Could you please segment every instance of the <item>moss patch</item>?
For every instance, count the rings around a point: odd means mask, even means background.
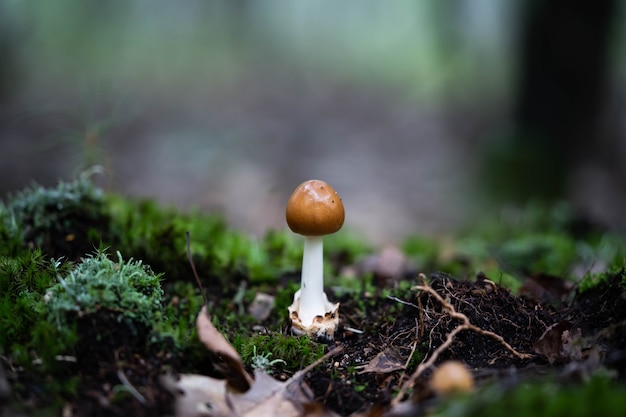
[[[72,260],[78,260],[81,256],[94,250],[100,241],[108,241],[110,237],[109,214],[105,206],[103,191],[94,186],[86,176],[82,176],[74,182],[60,182],[56,188],[46,188],[35,184],[9,198],[4,208],[0,211],[3,215],[4,229],[9,241],[19,240],[25,247],[42,249],[47,255],[58,258],[63,257]]]

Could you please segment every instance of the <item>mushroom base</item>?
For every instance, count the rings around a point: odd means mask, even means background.
[[[324,315],[318,315],[314,317],[312,323],[308,324],[303,323],[299,316],[300,298],[301,291],[299,289],[294,295],[294,301],[288,308],[292,331],[298,335],[307,334],[331,342],[334,338],[334,333],[338,326],[339,320],[338,310],[339,308],[339,303],[333,303],[329,302],[324,292],[324,301],[325,311]]]

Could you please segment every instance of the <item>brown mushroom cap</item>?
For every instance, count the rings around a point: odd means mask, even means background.
[[[324,181],[316,180],[310,180],[304,182],[297,187],[292,194],[287,204],[286,213],[286,221],[291,230],[296,233],[307,236],[320,236],[334,233],[342,227],[345,216],[344,207],[341,199],[335,190]]]

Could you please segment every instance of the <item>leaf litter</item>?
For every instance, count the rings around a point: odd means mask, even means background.
[[[177,417],[213,416],[217,417],[238,416],[244,417],[261,416],[291,417],[306,416],[332,417],[338,415],[314,402],[312,392],[303,380],[307,372],[324,360],[339,353],[342,349],[336,348],[308,367],[294,374],[289,380],[282,382],[276,380],[261,370],[255,370],[253,379],[244,369],[240,356],[212,324],[204,306],[198,316],[197,325],[199,338],[209,350],[216,354],[223,362],[224,380],[193,374],[185,374],[175,377],[171,374],[164,376],[162,382],[175,396],[175,408]]]

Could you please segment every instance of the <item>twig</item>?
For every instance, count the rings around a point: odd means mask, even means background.
[[[418,306],[410,302],[402,300],[394,296],[388,295],[387,298],[388,299],[392,300],[405,305],[411,306],[415,308],[418,308]]]
[[[415,340],[412,345],[411,352],[406,361],[404,367],[404,369],[408,368],[409,365],[415,352],[417,345],[417,340]]]
[[[186,244],[188,259],[190,264],[196,281],[202,294],[205,305],[208,305],[208,300],[200,279],[197,273],[195,265],[193,261],[190,246],[190,232],[186,230]]]
[[[139,392],[130,382],[127,378],[122,368],[117,370],[117,375],[119,379],[130,394],[138,401],[143,405],[147,405],[147,400]]]
[[[297,381],[307,373],[323,362],[329,358],[334,356],[343,351],[343,346],[338,346],[327,353],[306,367],[299,371],[294,374],[290,379],[290,383]]]

